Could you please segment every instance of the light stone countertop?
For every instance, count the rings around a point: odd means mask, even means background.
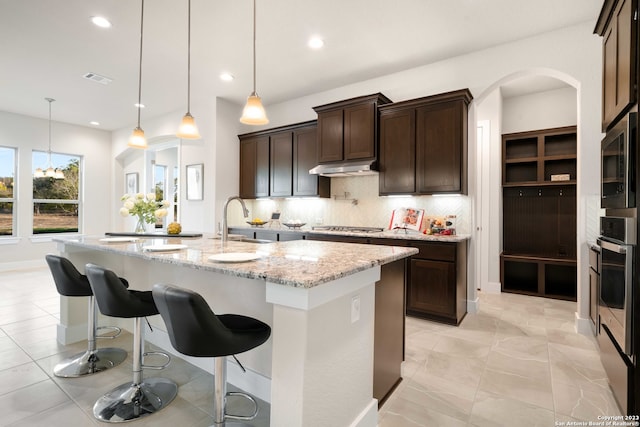
[[[367,238],[379,238],[405,240],[422,241],[449,242],[458,242],[470,240],[471,234],[441,235],[428,235],[414,231],[394,230],[387,230],[380,232],[369,232],[367,233],[359,232],[312,230],[309,226],[298,229],[287,229],[286,227],[276,228],[271,228],[267,226],[261,227],[239,226],[229,226],[230,229],[238,229],[257,231],[271,231],[281,233],[307,233],[331,235],[342,236],[351,236]]]
[[[405,258],[418,253],[416,248],[362,244],[301,240],[267,243],[250,243],[230,240],[223,247],[220,240],[206,235],[201,238],[138,238],[136,242],[101,242],[99,237],[61,238],[53,238],[54,241],[72,247],[83,248],[146,259],[153,261],[204,270],[240,277],[263,280],[274,283],[295,287],[309,288],[377,266]],[[227,252],[248,252],[263,255],[259,260],[234,263],[221,263],[207,260],[212,255]],[[188,248],[166,252],[153,252],[145,250],[146,246],[160,244],[184,244]]]

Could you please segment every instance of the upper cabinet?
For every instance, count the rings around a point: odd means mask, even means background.
[[[603,72],[602,129],[603,133],[614,124],[618,119],[636,100],[635,92],[636,80],[636,65],[637,31],[636,27],[637,17],[637,0],[605,0],[594,32],[603,37]]]
[[[330,197],[330,183],[329,178],[308,174],[309,170],[317,164],[317,130],[316,120],[293,125],[283,126],[278,128],[240,135],[240,197],[248,199],[267,197],[313,196]]]
[[[377,154],[377,106],[391,103],[389,99],[381,93],[364,96],[315,107],[314,108],[318,115],[318,164],[363,159],[375,159]]]
[[[379,195],[402,194],[412,194],[467,193],[467,123],[468,105],[473,98],[468,88],[457,91],[385,105],[379,108],[380,120]]]
[[[240,185],[239,194],[241,198],[250,199],[269,196],[269,136],[261,135],[250,135],[240,136]]]

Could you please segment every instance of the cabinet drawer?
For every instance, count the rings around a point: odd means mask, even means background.
[[[447,243],[412,243],[409,245],[418,249],[419,253],[413,256],[414,259],[425,259],[443,261],[449,261],[454,262],[456,259],[456,245]]]
[[[599,268],[598,261],[600,253],[597,250],[590,248],[589,253],[589,266],[597,273],[599,273],[598,268]]]

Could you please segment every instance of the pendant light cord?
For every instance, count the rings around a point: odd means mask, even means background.
[[[143,28],[144,6],[144,0],[141,0],[141,13],[140,36],[140,44],[139,67],[139,77],[138,104],[137,123],[137,127],[140,128],[141,104],[141,92],[142,70],[142,62],[143,40]]]
[[[187,114],[190,114],[190,76],[191,74],[190,69],[191,41],[191,0],[189,0],[188,3],[188,80],[187,84],[188,88],[187,89]]]
[[[256,95],[256,0],[253,0],[253,94]]]

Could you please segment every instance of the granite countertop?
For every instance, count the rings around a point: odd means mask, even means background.
[[[366,233],[360,232],[336,231],[313,230],[312,228],[306,227],[293,229],[262,227],[238,226],[230,226],[231,229],[264,230],[282,233],[307,233],[331,235],[342,236],[351,236],[367,238],[378,238],[423,241],[454,242],[466,241],[471,238],[471,234],[441,235],[428,235],[412,231],[396,230],[387,230],[380,232],[370,232]]]
[[[54,241],[70,246],[107,252],[202,270],[211,271],[234,276],[261,280],[294,287],[309,288],[377,266],[405,258],[418,253],[417,248],[302,240],[267,243],[250,243],[230,240],[223,246],[220,240],[207,235],[199,239],[163,238],[139,238],[134,242],[102,242],[99,237],[61,238],[53,238]],[[212,255],[227,252],[245,252],[261,254],[260,260],[235,263],[212,262],[208,258]],[[166,252],[150,252],[145,247],[159,244],[185,244],[187,248]]]

